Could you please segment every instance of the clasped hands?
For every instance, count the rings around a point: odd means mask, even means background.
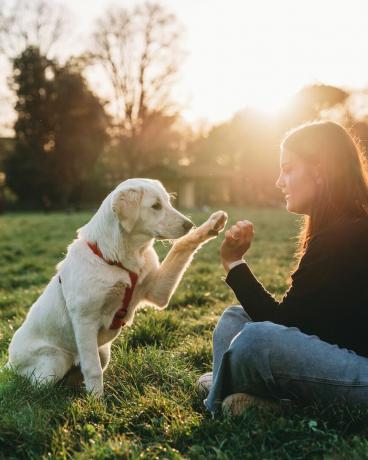
[[[242,220],[233,225],[225,232],[225,236],[220,249],[221,261],[226,271],[229,271],[229,264],[235,261],[242,259],[250,246],[254,235],[253,224],[247,220]]]

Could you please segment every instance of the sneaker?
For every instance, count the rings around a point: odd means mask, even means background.
[[[210,390],[212,385],[213,379],[213,374],[212,372],[208,372],[204,374],[197,380],[197,387],[200,392],[205,394],[209,393]]]
[[[232,416],[238,416],[242,415],[247,408],[252,405],[257,405],[266,408],[270,408],[274,410],[280,410],[280,405],[275,402],[271,400],[261,398],[250,394],[244,393],[236,393],[230,395],[225,398],[222,404],[222,409],[224,414]]]

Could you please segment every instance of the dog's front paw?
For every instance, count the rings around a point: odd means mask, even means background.
[[[208,233],[209,236],[217,236],[224,228],[226,224],[227,220],[228,217],[226,212],[220,210],[212,214],[209,218],[206,223],[209,226]]]
[[[87,389],[88,393],[93,396],[93,397],[98,399],[102,399],[104,394],[103,389],[104,388],[94,388],[90,390]]]
[[[202,224],[201,226],[194,230],[197,237],[203,242],[215,237],[222,231],[225,226],[227,219],[227,213],[223,211],[217,211],[210,216],[207,221]]]
[[[97,377],[85,379],[85,383],[86,391],[92,395],[97,398],[102,398],[103,396],[103,385],[102,376]]]

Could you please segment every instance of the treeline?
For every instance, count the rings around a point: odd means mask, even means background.
[[[357,117],[354,111],[356,100],[364,97],[357,94],[352,94],[340,88],[321,84],[314,84],[301,89],[294,97],[290,104],[282,111],[274,115],[265,115],[256,110],[249,108],[238,113],[230,120],[212,128],[206,136],[201,136],[187,147],[191,163],[196,168],[206,167],[209,172],[221,170],[224,175],[228,171],[228,186],[229,196],[226,200],[233,204],[278,205],[282,199],[280,191],[274,186],[279,172],[279,147],[283,138],[288,131],[306,122],[321,119],[332,119],[346,126],[359,142],[364,152],[368,151],[368,125],[366,116]],[[221,196],[215,196],[214,200],[221,200]]]
[[[150,169],[174,164],[183,148],[184,138],[179,110],[171,99],[171,90],[176,80],[183,54],[181,46],[181,27],[175,16],[158,3],[146,3],[130,9],[115,7],[109,9],[98,19],[87,42],[89,47],[63,64],[56,51],[67,43],[64,10],[44,0],[4,1],[0,13],[0,52],[11,63],[12,73],[9,77],[10,88],[14,96],[16,117],[13,147],[9,153],[8,145],[0,169],[5,175],[0,176],[4,197],[16,199],[17,206],[53,208],[78,207],[81,203],[97,201],[118,182],[129,177],[146,175]],[[100,80],[103,96],[95,94],[91,89],[87,77]]]
[[[196,133],[182,122],[179,107],[172,101],[171,90],[177,77],[183,57],[180,23],[172,14],[159,4],[148,3],[132,9],[115,8],[107,11],[95,25],[89,50],[64,62],[50,52],[58,42],[63,44],[62,19],[47,2],[20,0],[11,9],[0,12],[0,51],[11,61],[12,71],[9,81],[15,103],[16,118],[11,150],[8,141],[5,157],[0,165],[0,194],[14,206],[26,208],[77,208],[83,204],[97,202],[119,181],[136,176],[157,177],[174,190],[179,184],[189,180],[198,184],[199,195],[196,203],[200,205],[227,202],[235,204],[277,204],[281,198],[274,186],[278,169],[278,145],[287,130],[305,121],[320,118],[334,118],[352,128],[363,143],[368,141],[368,128],[364,116],[357,119],[351,104],[352,95],[341,89],[325,85],[312,85],[301,90],[286,110],[276,116],[265,116],[252,109],[245,109],[230,120],[203,132]],[[105,98],[93,92],[87,78],[91,74],[103,76]]]

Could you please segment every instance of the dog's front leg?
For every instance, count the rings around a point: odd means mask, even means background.
[[[203,244],[216,236],[224,228],[227,218],[227,214],[221,210],[209,216],[211,217],[203,224],[175,242],[164,260],[160,266],[150,277],[147,283],[147,287],[145,296],[146,300],[163,309],[169,302],[171,297],[182,277],[185,270],[190,263],[195,251]]]
[[[96,396],[103,396],[103,373],[97,345],[97,329],[95,325],[92,321],[87,321],[83,318],[79,316],[73,322],[75,336],[80,360],[80,366],[85,382],[86,390]]]

